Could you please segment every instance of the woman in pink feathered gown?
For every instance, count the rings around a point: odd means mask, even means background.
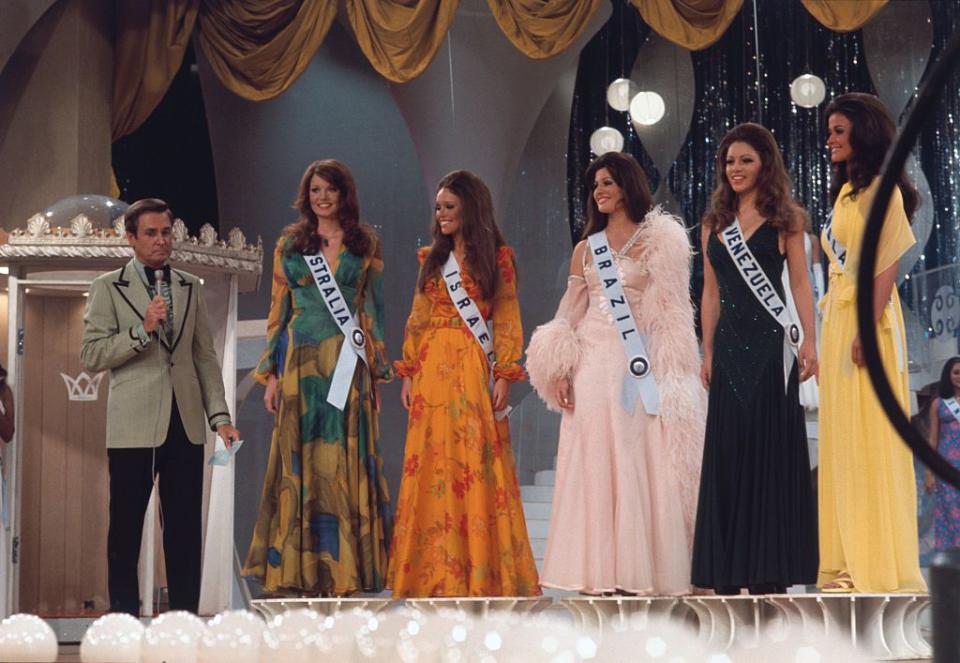
[[[681,594],[690,592],[690,557],[704,429],[705,393],[697,377],[700,363],[689,291],[691,248],[681,221],[652,205],[643,170],[631,156],[607,152],[590,166],[585,176],[592,186],[584,238],[604,230],[637,327],[646,339],[646,349],[659,391],[659,415],[648,414],[640,400],[630,415],[621,403],[621,389],[629,362],[585,238],[574,248],[568,287],[554,319],[535,330],[528,351],[527,367],[531,383],[550,409],[562,412],[554,497],[541,583],[545,586],[588,593]]]

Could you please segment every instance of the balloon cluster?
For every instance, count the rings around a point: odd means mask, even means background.
[[[551,613],[530,616],[507,612],[492,612],[479,619],[460,610],[423,611],[417,607],[401,606],[376,613],[356,608],[327,617],[309,609],[293,609],[266,621],[247,611],[225,611],[206,622],[187,612],[166,612],[145,628],[139,620],[125,614],[109,614],[95,621],[85,633],[79,654],[83,663],[260,663],[279,661],[295,663],[323,660],[351,663],[397,662],[402,663],[563,663],[632,661],[658,663],[726,663],[776,660],[797,663],[818,663],[829,660],[866,661],[851,649],[840,659],[834,658],[843,647],[835,643],[767,640],[746,648],[735,647],[725,653],[706,650],[688,623],[636,616],[606,624],[603,633],[574,626],[572,618]],[[33,615],[15,615],[0,622],[0,660],[12,663],[51,663],[57,659],[57,640],[50,626]]]

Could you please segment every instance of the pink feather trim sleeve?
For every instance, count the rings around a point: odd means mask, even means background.
[[[558,395],[559,381],[563,378],[570,378],[578,367],[581,356],[580,342],[576,332],[576,327],[588,308],[589,303],[587,287],[583,277],[571,276],[568,280],[568,287],[559,305],[554,319],[536,328],[531,338],[527,353],[526,367],[531,385],[550,410],[557,412],[561,411]]]

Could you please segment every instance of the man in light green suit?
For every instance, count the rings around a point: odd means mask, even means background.
[[[92,283],[86,309],[80,359],[88,371],[110,371],[106,439],[110,479],[110,520],[108,538],[108,584],[112,611],[138,615],[140,601],[137,568],[144,515],[154,481],[158,475],[163,528],[163,540],[171,609],[197,611],[200,587],[203,450],[208,425],[230,446],[240,435],[233,426],[225,399],[221,371],[211,337],[199,278],[168,266],[172,246],[172,215],[166,203],[157,199],[145,199],[132,204],[125,215],[125,231],[136,256],[120,269],[101,275]]]

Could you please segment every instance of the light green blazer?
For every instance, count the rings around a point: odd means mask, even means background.
[[[173,343],[169,344],[164,334],[153,334],[145,345],[137,334],[151,298],[132,260],[121,269],[101,275],[91,285],[85,315],[80,361],[88,371],[110,371],[106,432],[107,448],[154,447],[161,445],[166,439],[174,394],[186,433],[193,444],[204,444],[207,424],[212,429],[230,421],[219,364],[212,340],[200,280],[191,274],[172,269],[170,279],[174,325]]]

